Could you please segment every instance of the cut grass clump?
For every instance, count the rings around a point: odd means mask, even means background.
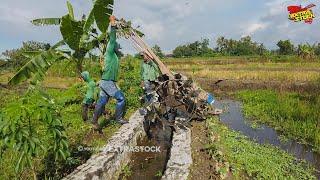
[[[281,93],[269,90],[259,90],[255,91],[247,90],[245,91],[241,91],[237,93],[237,97],[243,102],[243,110],[246,117],[256,122],[266,123],[277,130],[281,131],[290,138],[297,139],[302,143],[314,145],[314,151],[320,151],[320,123],[319,119],[320,115],[320,95],[315,94],[313,95],[304,95],[296,93]]]
[[[303,161],[299,161],[284,151],[276,148],[270,145],[261,145],[248,139],[247,137],[235,131],[229,129],[215,118],[207,120],[208,131],[211,141],[207,148],[214,159],[217,160],[218,164],[215,168],[218,173],[223,176],[230,170],[234,179],[310,179],[317,179],[313,174],[315,169],[305,162]]]

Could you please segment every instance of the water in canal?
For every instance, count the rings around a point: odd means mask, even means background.
[[[318,172],[317,173],[318,179],[320,176],[320,154],[312,151],[312,147],[307,145],[301,144],[294,140],[282,141],[280,139],[281,134],[272,128],[268,127],[269,126],[263,125],[259,126],[259,128],[252,128],[250,122],[245,120],[245,118],[242,112],[241,103],[237,101],[229,100],[223,100],[217,103],[217,107],[225,110],[225,112],[220,115],[220,120],[224,123],[230,128],[234,130],[239,131],[251,139],[261,144],[270,144],[284,150],[289,153],[293,155],[298,159],[303,159],[307,161],[311,164],[314,165]]]

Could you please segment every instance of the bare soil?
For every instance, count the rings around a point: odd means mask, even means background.
[[[189,179],[194,180],[202,180],[215,179],[219,179],[219,177],[215,175],[214,167],[215,163],[205,149],[205,145],[209,143],[209,139],[207,135],[207,131],[206,126],[204,121],[201,122],[193,121],[191,130],[192,132],[192,152],[193,164],[191,167],[191,171],[189,177]]]

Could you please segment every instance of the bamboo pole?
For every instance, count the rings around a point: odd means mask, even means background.
[[[160,59],[145,42],[133,29],[130,29],[129,34],[125,35],[125,38],[130,40],[133,46],[137,51],[146,53],[158,66],[162,74],[166,74],[169,78],[170,80],[174,79],[174,77],[170,70],[168,69]],[[124,30],[120,27],[122,26],[118,27],[122,30]]]
[[[166,67],[160,59],[151,49],[143,40],[137,33],[132,30],[131,29],[133,36],[140,46],[140,43],[144,49],[144,53],[145,52],[151,57],[152,57],[155,62],[159,67],[160,70],[162,74],[164,74],[168,75],[169,79],[174,79],[174,77],[170,70]]]

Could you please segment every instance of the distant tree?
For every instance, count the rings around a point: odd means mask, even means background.
[[[213,55],[213,51],[210,47],[209,49],[209,39],[204,39],[200,42],[201,41],[196,41],[192,43],[185,45],[181,45],[177,47],[173,50],[173,56],[176,57],[189,57],[200,56],[204,56]]]
[[[196,41],[188,45],[190,50],[191,56],[200,56],[201,54],[201,43],[198,41]]]
[[[320,43],[314,45],[314,49],[315,55],[320,56]]]
[[[290,40],[280,40],[277,44],[277,45],[279,48],[278,52],[279,52],[280,55],[290,55],[294,54],[294,46],[291,42]]]
[[[228,40],[224,37],[219,37],[216,42],[217,44],[217,51],[218,51],[223,54],[225,54],[223,55],[227,54],[229,45]]]
[[[153,52],[160,58],[164,58],[164,56],[165,56],[160,47],[160,45],[159,47],[156,43],[156,45],[153,46],[155,47],[152,47]]]
[[[264,45],[263,43],[259,45],[258,48],[258,53],[260,56],[264,55],[269,54],[267,49]]]
[[[298,56],[304,59],[313,59],[315,56],[315,50],[314,46],[311,46],[311,45],[307,43],[308,44],[299,44],[298,47],[297,52]]]
[[[223,55],[234,55],[238,56],[245,55],[263,55],[263,53],[266,53],[267,49],[265,48],[263,44],[260,44],[256,42],[252,41],[251,37],[249,36],[245,36],[247,37],[243,37],[239,40],[227,39],[224,37],[219,37],[216,42],[217,46],[216,50]]]
[[[212,50],[209,46],[210,43],[208,42],[210,42],[209,39],[203,39],[202,43],[201,41],[201,46],[200,50],[201,52],[201,56],[213,56],[214,54],[213,48]]]
[[[189,46],[185,45],[183,45],[176,47],[173,51],[173,56],[177,58],[182,57],[190,57],[192,55],[191,52],[191,48],[190,50]]]
[[[46,43],[39,42],[33,41],[27,41],[22,43],[22,47],[21,47],[17,49],[7,50],[4,52],[2,54],[7,61],[8,65],[7,65],[8,67],[19,68],[27,62],[27,59],[24,54],[27,51],[32,51],[47,50],[50,48],[50,44]]]
[[[0,59],[0,68],[4,67],[7,63],[8,62],[2,59]]]

